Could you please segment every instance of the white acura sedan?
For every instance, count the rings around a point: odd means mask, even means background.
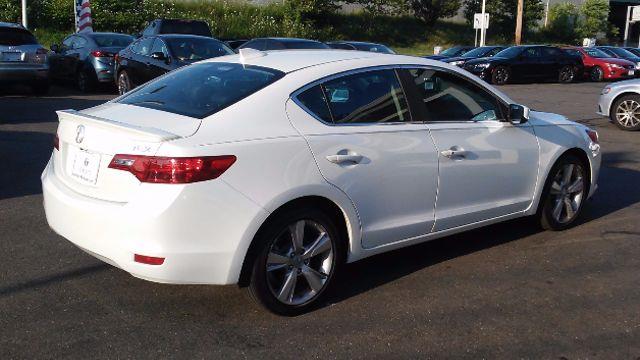
[[[597,132],[560,116],[527,109],[467,72],[441,62],[414,57],[339,50],[259,51],[246,49],[235,55],[208,60],[170,73],[108,103],[82,111],[60,111],[54,152],[42,175],[45,212],[51,228],[89,254],[141,278],[157,282],[200,284],[241,284],[267,309],[280,314],[299,314],[321,302],[344,263],[462,231],[518,217],[536,215],[545,229],[560,230],[572,225],[595,190],[601,159]]]

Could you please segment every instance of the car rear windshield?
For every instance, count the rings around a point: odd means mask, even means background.
[[[28,31],[23,29],[15,28],[0,28],[0,45],[7,46],[12,46],[31,45],[38,44],[36,38]]]
[[[210,58],[227,55],[234,54],[233,50],[223,43],[219,41],[209,38],[185,37],[179,38],[168,38],[165,40],[173,56],[182,61],[197,61]]]
[[[149,108],[202,119],[219,111],[245,98],[283,77],[285,73],[272,69],[255,66],[245,66],[235,63],[219,63],[215,62],[190,65],[171,72],[156,80],[143,85],[117,101],[120,103]]]
[[[323,43],[312,41],[284,41],[283,44],[285,48],[290,49],[329,49],[331,48],[327,45]]]
[[[162,34],[188,34],[212,37],[211,31],[206,23],[198,21],[188,21],[170,20],[166,20],[162,22],[160,32]]]
[[[127,47],[134,39],[132,36],[123,34],[101,34],[99,35],[97,34],[92,36],[98,47]]]

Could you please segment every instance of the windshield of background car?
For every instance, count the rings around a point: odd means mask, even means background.
[[[449,48],[441,52],[439,55],[448,56],[457,56],[457,55],[461,50],[461,48],[459,47],[451,47],[453,48]]]
[[[355,46],[357,50],[375,52],[389,54],[396,54],[391,49],[383,45],[379,44],[357,44],[353,46]]]
[[[621,57],[637,57],[634,54],[624,49],[612,47],[613,48],[609,48],[610,51],[617,55]]]
[[[93,35],[92,38],[96,43],[98,47],[126,47],[135,39],[131,36],[122,34],[101,34],[99,35]]]
[[[519,47],[510,47],[508,48],[503,50],[494,55],[496,57],[510,58],[514,58],[518,56],[522,51],[523,48]]]
[[[186,66],[148,83],[119,99],[118,103],[126,104],[159,110],[201,119],[217,112],[245,98],[283,77],[285,73],[272,69],[255,66],[245,66],[235,63],[223,63],[212,62]]]
[[[220,56],[234,54],[233,50],[223,43],[214,39],[204,38],[166,38],[165,41],[174,57],[181,61],[197,61]]]
[[[492,49],[495,49],[492,47],[480,47],[467,52],[466,52],[460,56],[469,57],[481,57],[483,56]]]
[[[282,43],[286,49],[329,49],[331,48],[327,45],[323,43],[312,41],[283,41]]]
[[[583,50],[591,57],[598,58],[607,58],[611,56],[602,51],[598,49],[592,48],[587,48]]]
[[[23,29],[17,28],[0,28],[0,45],[9,46],[33,45],[38,43],[35,37],[28,31]]]
[[[165,20],[161,23],[160,34],[189,34],[210,37],[212,36],[211,32],[207,24],[203,22],[181,21],[175,21]]]

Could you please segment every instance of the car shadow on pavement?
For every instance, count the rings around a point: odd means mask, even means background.
[[[543,231],[532,217],[513,220],[453,235],[371,257],[345,266],[343,274],[338,280],[333,296],[329,299],[329,303],[336,303],[396,280],[415,272],[442,262],[530,236]],[[599,189],[591,200],[587,203],[581,218],[576,225],[577,226],[593,221],[633,205],[640,203],[640,191],[627,191],[640,183],[640,171],[615,166],[618,161],[628,162],[628,153],[610,153],[606,155],[607,164],[601,168]]]
[[[105,263],[99,263],[99,264],[62,272],[52,275],[33,279],[23,282],[6,286],[0,287],[0,297],[8,296],[24,291],[51,285],[95,273],[107,270],[111,268],[111,266]]]
[[[39,194],[42,192],[41,187],[40,176],[50,157],[53,145],[53,135],[48,133],[38,132],[12,131],[0,131],[0,161],[6,170],[0,172],[0,200],[28,195]]]

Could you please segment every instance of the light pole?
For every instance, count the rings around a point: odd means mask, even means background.
[[[485,20],[486,0],[482,0],[482,13],[481,17],[482,21],[481,20],[480,39],[480,46],[485,46],[486,28]]]
[[[550,0],[547,0],[545,9],[544,26],[546,28],[548,24],[549,6],[549,4]]]
[[[27,16],[27,0],[23,0],[21,1],[22,7],[22,25],[26,28],[28,27]]]

